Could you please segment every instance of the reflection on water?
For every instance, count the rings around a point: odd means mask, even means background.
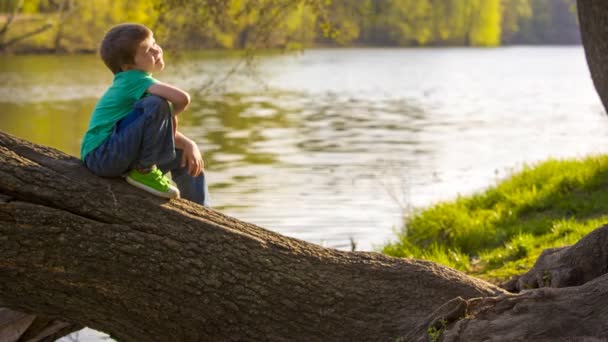
[[[360,233],[378,234],[379,224],[384,224],[384,238],[398,222],[402,213],[398,205],[388,195],[384,185],[383,173],[416,164],[417,157],[427,153],[426,148],[417,141],[417,135],[428,120],[422,110],[402,100],[370,101],[364,99],[340,98],[332,94],[325,96],[311,96],[305,93],[270,91],[263,94],[228,94],[216,96],[213,100],[199,101],[183,118],[184,130],[203,146],[213,181],[211,187],[216,198],[221,195],[221,202],[215,204],[218,209],[281,232],[336,248],[350,248],[350,237],[369,250],[372,241],[357,240]]]
[[[0,103],[4,112],[0,115],[0,129],[32,141],[55,147],[60,149],[67,153],[77,156],[80,150],[80,142],[83,132],[86,130],[91,109],[95,104],[95,99],[90,98],[67,101],[14,102]]]
[[[172,64],[157,78],[192,90],[193,106],[180,117],[181,130],[197,141],[205,156],[215,208],[233,216],[294,237],[340,249],[349,249],[353,238],[359,249],[368,250],[392,237],[392,229],[400,226],[404,209],[421,206],[484,188],[523,164],[551,157],[568,157],[608,151],[608,122],[588,75],[581,47],[454,49],[313,50],[297,56],[266,56],[259,59],[257,71],[264,84],[237,76],[212,93],[197,90],[229,70],[236,60],[219,57],[188,57]],[[0,64],[0,129],[51,146],[76,156],[95,98],[101,94],[112,78],[94,56],[58,57],[3,57]]]

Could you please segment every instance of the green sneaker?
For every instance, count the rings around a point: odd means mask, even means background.
[[[134,169],[129,172],[125,180],[130,184],[141,189],[160,197],[167,198],[179,198],[180,194],[178,189],[170,183],[169,179],[163,175],[161,171],[154,165],[149,173],[142,173]]]

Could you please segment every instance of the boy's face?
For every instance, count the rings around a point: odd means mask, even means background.
[[[163,70],[165,65],[163,58],[163,52],[161,47],[157,44],[152,35],[141,42],[137,49],[134,59],[135,64],[128,66],[128,69],[135,69],[150,73]]]

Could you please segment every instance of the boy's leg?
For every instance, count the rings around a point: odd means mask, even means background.
[[[135,161],[134,167],[144,168],[148,168],[154,165],[165,163],[175,158],[175,148],[173,126],[173,119],[171,109],[167,100],[157,96],[152,95],[144,98],[136,103],[135,108],[140,108],[148,118],[150,127],[144,131],[139,157]]]
[[[113,134],[101,145],[89,153],[85,159],[85,165],[98,176],[114,177],[119,176],[136,167],[144,169],[154,165],[168,162],[175,158],[175,151],[172,122],[172,116],[170,108],[166,100],[156,96],[148,96],[135,103],[133,112],[116,125]]]
[[[159,167],[163,173],[170,172],[173,180],[177,185],[180,191],[181,197],[200,204],[206,207],[210,207],[210,197],[204,171],[199,176],[195,177],[188,174],[187,167],[181,167],[180,165],[183,151],[179,149],[175,149],[176,157],[170,162],[163,164],[159,164]]]

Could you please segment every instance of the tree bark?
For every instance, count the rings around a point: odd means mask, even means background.
[[[103,179],[90,174],[78,160],[53,149],[41,147],[0,132],[0,192],[5,199],[0,206],[0,305],[19,311],[39,314],[103,331],[122,341],[163,340],[195,341],[202,340],[393,340],[408,333],[436,308],[454,297],[470,298],[499,295],[506,292],[493,285],[431,262],[392,258],[375,253],[343,252],[286,237],[183,200],[168,201],[148,195],[128,185],[121,179]]]
[[[540,255],[532,269],[522,275],[514,277],[502,287],[511,292],[518,292],[529,289],[548,287],[558,288],[582,285],[589,281],[608,273],[608,224],[595,230],[573,245],[564,247],[547,249]]]
[[[91,175],[78,160],[55,150],[35,145],[0,132],[0,305],[16,310],[43,315],[42,324],[32,324],[33,317],[13,312],[0,311],[0,323],[14,322],[0,327],[0,340],[37,340],[50,341],[60,333],[87,326],[106,332],[122,341],[161,340],[379,340],[424,341],[437,338],[453,341],[600,338],[608,336],[608,311],[603,303],[608,287],[606,242],[608,227],[601,227],[573,246],[546,252],[529,274],[520,277],[522,294],[510,294],[500,288],[431,262],[392,258],[374,253],[336,251],[282,236],[183,200],[168,201],[151,196],[127,185],[122,179],[104,179]],[[556,289],[525,290],[535,286],[579,286]],[[544,282],[547,272],[557,281]]]
[[[590,71],[592,80],[602,102],[605,110],[608,111],[608,40],[605,38],[608,37],[608,1],[604,0],[577,0],[577,8],[580,24],[581,36],[587,61]]]
[[[521,294],[506,294],[491,298],[481,298],[466,300],[458,298],[449,302],[427,318],[427,320],[405,337],[404,341],[429,341],[434,333],[444,341],[464,341],[468,342],[497,341],[579,341],[597,342],[605,341],[608,336],[608,308],[605,304],[605,299],[608,294],[608,275],[604,275],[581,286],[561,288],[544,288],[522,292]]]
[[[591,341],[608,336],[608,311],[603,303],[608,291],[607,252],[608,226],[601,227],[573,246],[546,252],[531,271],[517,280],[522,284],[520,294],[511,294],[493,285],[431,262],[392,258],[374,253],[336,251],[277,234],[183,200],[168,201],[148,195],[128,185],[121,179],[103,179],[92,175],[74,158],[52,149],[35,145],[0,132],[0,305],[22,312],[36,313],[39,324],[33,324],[34,316],[6,310],[0,311],[0,341],[48,341],[86,325],[107,333],[121,341],[164,340],[196,341],[203,340],[274,340],[339,341],[343,340],[406,341],[570,340],[580,338]],[[538,275],[548,273],[561,281],[537,283]],[[547,285],[572,287],[525,290],[530,287]]]

